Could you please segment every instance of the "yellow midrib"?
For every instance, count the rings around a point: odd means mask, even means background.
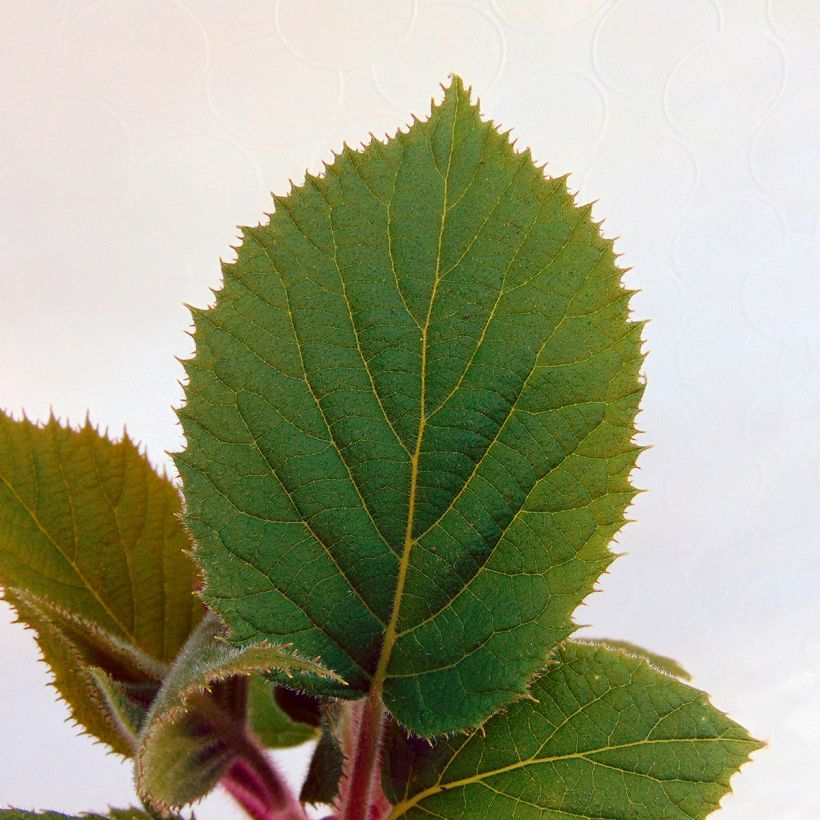
[[[400,817],[413,807],[428,797],[446,792],[450,790],[477,783],[489,778],[532,765],[538,765],[573,759],[586,759],[593,763],[600,763],[590,759],[590,755],[630,748],[646,744],[718,742],[725,739],[721,737],[709,737],[707,738],[683,738],[645,739],[567,754],[529,758],[497,769],[481,772],[474,775],[445,783],[438,783],[397,804],[390,813],[388,820]],[[742,742],[755,743],[738,738],[731,738],[732,742]]]
[[[455,143],[455,128],[458,117],[458,96],[456,98],[452,121],[447,167],[443,179],[443,193],[441,217],[438,238],[434,278],[424,325],[421,330],[420,401],[419,422],[414,452],[411,458],[411,473],[407,523],[390,620],[386,628],[384,641],[376,670],[371,682],[371,693],[380,698],[390,658],[397,636],[397,627],[412,548],[414,544],[413,533],[418,475],[418,466],[427,418],[425,410],[425,400],[428,334],[431,316],[440,277],[443,236],[447,211],[449,179]]]

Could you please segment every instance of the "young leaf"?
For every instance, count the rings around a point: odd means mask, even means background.
[[[205,599],[226,618],[236,641],[292,641],[346,678],[349,689],[320,682],[318,692],[350,698],[374,689],[403,724],[424,736],[479,724],[500,706],[523,692],[554,646],[572,632],[571,615],[613,557],[608,548],[634,491],[627,480],[639,449],[631,442],[640,394],[640,325],[632,322],[611,242],[602,238],[588,206],[577,208],[563,178],[551,179],[489,122],[456,77],[426,121],[357,152],[346,147],[325,172],[280,198],[268,224],[245,230],[237,261],[224,267],[224,283],[211,310],[194,310],[196,355],[187,365],[186,405],[179,412],[188,445],[176,459],[184,482],[187,514],[207,583]]]
[[[131,709],[145,708],[158,689],[163,671],[160,665],[100,627],[78,616],[65,612],[22,590],[6,589],[4,597],[15,609],[20,620],[35,630],[37,643],[54,676],[53,684],[70,708],[73,719],[119,754],[129,757],[134,751],[134,735],[122,724],[118,709],[113,709],[106,690],[106,680],[121,681],[128,688],[120,690],[131,702]]]
[[[311,760],[307,775],[301,789],[299,797],[302,803],[317,804],[321,803],[332,804],[337,796],[343,771],[344,756],[338,740],[332,728],[327,720],[322,721],[322,732]]]
[[[107,711],[119,732],[127,741],[130,749],[134,749],[147,714],[147,708],[134,698],[125,686],[119,683],[101,669],[94,667],[90,667],[88,672],[103,695]]]
[[[136,787],[141,799],[161,811],[186,805],[206,795],[221,778],[237,754],[261,754],[247,734],[245,724],[247,690],[243,678],[275,671],[288,675],[304,675],[339,678],[315,662],[303,659],[284,648],[263,644],[240,648],[230,646],[224,639],[224,626],[212,615],[208,615],[196,629],[169,672],[146,717],[140,737],[136,761]]]
[[[52,417],[44,427],[0,413],[0,585],[21,620],[35,629],[41,649],[54,674],[56,687],[68,704],[75,719],[119,753],[130,754],[119,733],[111,729],[108,713],[96,713],[101,697],[85,666],[97,666],[122,683],[156,684],[201,615],[202,607],[194,597],[195,566],[185,553],[191,544],[179,519],[180,495],[168,478],[158,475],[127,436],[117,443],[102,436],[87,422],[78,431],[61,425]]]
[[[10,588],[5,591],[5,596],[26,623],[48,621],[51,626],[56,629],[73,645],[85,664],[100,667],[117,680],[130,683],[159,682],[167,672],[167,664],[150,657],[134,646],[91,621],[21,589]]]
[[[157,474],[127,435],[118,443],[101,436],[88,422],[78,430],[62,426],[53,417],[42,427],[25,420],[17,421],[0,412],[0,583],[6,587],[18,587],[99,625],[158,660],[171,661],[200,616],[201,608],[192,597],[196,569],[184,553],[191,545],[178,517],[180,502],[178,491],[168,479]]]
[[[476,817],[701,818],[716,808],[729,787],[729,778],[762,744],[709,703],[705,694],[655,670],[640,658],[598,646],[569,643],[558,652],[558,661],[531,687],[534,700],[520,700],[489,720],[481,730],[440,740],[433,746],[422,740],[408,740],[400,729],[392,733],[385,764],[384,787],[394,805],[390,818],[446,817],[451,819]]]

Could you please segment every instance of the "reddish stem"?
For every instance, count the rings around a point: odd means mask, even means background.
[[[223,786],[253,820],[273,820],[272,810],[266,805],[266,801],[260,795],[258,790],[249,783],[247,767],[239,758],[221,780]],[[262,782],[259,781],[255,786]]]
[[[270,780],[282,781],[280,777],[268,760],[266,778],[260,777],[257,766],[249,764],[247,760],[238,757],[220,782],[254,820],[304,820],[305,815],[302,807],[283,782],[278,782],[274,794],[270,787]]]
[[[339,820],[371,820],[371,809],[375,808],[379,811],[373,802],[380,803],[383,798],[379,781],[380,773],[379,757],[382,743],[384,720],[384,707],[378,693],[372,691],[361,709],[358,719],[354,724],[355,736],[355,747],[352,751],[352,767],[345,774],[345,779],[340,796],[340,805]]]

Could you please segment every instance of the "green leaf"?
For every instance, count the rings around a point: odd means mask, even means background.
[[[256,752],[246,732],[245,721],[247,701],[246,677],[277,671],[287,675],[303,675],[339,678],[315,662],[303,659],[284,648],[262,643],[243,648],[231,647],[224,639],[224,626],[212,615],[208,615],[196,629],[174,663],[149,711],[140,734],[136,765],[136,789],[142,800],[160,811],[183,806],[204,796],[216,785],[238,753]]]
[[[675,660],[666,656],[651,652],[633,643],[621,640],[601,639],[575,639],[575,642],[592,645],[598,645],[617,650],[645,659],[656,669],[686,681],[691,680],[691,675]]]
[[[343,772],[344,756],[338,740],[329,722],[325,719],[322,723],[322,732],[311,760],[307,775],[301,789],[299,798],[302,803],[317,804],[332,804],[339,793],[339,785]]]
[[[62,426],[53,417],[43,427],[0,414],[0,584],[18,587],[97,624],[159,661],[171,661],[200,616],[201,608],[192,596],[196,568],[185,554],[191,543],[178,518],[181,497],[167,477],[158,475],[127,435],[117,443],[100,435],[88,422],[78,430]]]
[[[155,690],[159,679],[201,616],[202,606],[193,596],[196,568],[185,553],[191,544],[179,518],[180,496],[174,484],[156,472],[127,436],[117,443],[101,435],[88,423],[76,430],[60,425],[53,417],[43,427],[0,413],[0,585],[22,621],[36,630],[38,643],[54,675],[56,687],[68,704],[73,718],[119,753],[130,754],[128,744],[112,726],[96,682],[90,679],[86,666],[100,667],[117,682]]]
[[[139,683],[145,681],[160,681],[167,671],[167,664],[150,657],[136,647],[89,620],[21,589],[10,588],[5,591],[5,596],[19,613],[25,613],[25,620],[47,621],[65,637],[80,654],[84,663],[100,667],[117,680],[130,683]]]
[[[613,557],[608,548],[634,492],[628,480],[639,449],[631,442],[640,395],[640,325],[629,321],[628,300],[611,242],[603,238],[588,206],[577,208],[563,178],[549,178],[480,114],[457,77],[426,120],[359,152],[346,148],[325,171],[279,198],[268,224],[246,229],[236,263],[224,266],[224,282],[211,309],[194,311],[196,354],[187,364],[186,404],[179,412],[188,445],[176,458],[185,487],[186,514],[206,578],[205,599],[225,617],[236,641],[292,641],[343,676],[350,688],[321,683],[320,694],[352,698],[375,688],[400,722],[425,736],[478,724],[525,689],[554,646],[574,630],[570,617]]]
[[[292,719],[279,705],[274,696],[274,686],[263,678],[255,677],[250,680],[248,704],[252,729],[255,736],[262,744],[270,748],[285,748],[299,745],[318,736],[314,725]]]
[[[157,691],[165,668],[115,636],[93,623],[18,589],[6,589],[4,598],[15,608],[20,620],[35,630],[36,638],[44,659],[52,670],[55,688],[70,706],[72,717],[90,733],[110,746],[114,751],[127,757],[133,753],[135,736],[122,721],[121,709],[144,711]],[[129,703],[128,707],[110,700],[109,681]]]
[[[520,700],[468,735],[440,739],[432,748],[426,741],[408,740],[400,730],[392,732],[384,770],[384,789],[395,806],[390,818],[440,817],[449,819],[482,817],[551,818],[575,817],[604,818],[700,818],[715,809],[729,788],[729,778],[762,744],[750,737],[744,729],[710,705],[705,694],[653,669],[643,659],[589,644],[566,644],[557,655],[558,660],[530,689],[534,700]]]
[[[107,710],[120,734],[124,736],[132,749],[136,747],[141,728],[145,721],[147,713],[147,708],[141,704],[131,695],[126,687],[116,681],[101,669],[90,667],[88,671],[94,680],[99,690],[103,694]]]

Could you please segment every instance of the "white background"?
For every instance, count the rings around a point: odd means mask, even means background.
[[[630,265],[636,315],[653,320],[646,328],[648,385],[640,425],[653,448],[642,457],[636,482],[651,491],[638,497],[617,549],[627,551],[578,615],[590,634],[630,639],[680,659],[717,705],[771,744],[733,782],[735,794],[725,799],[722,818],[819,818],[820,702],[819,571],[820,263],[820,2],[792,0],[650,0],[306,2],[302,0],[96,0],[0,0],[0,405],[43,419],[50,409],[76,423],[87,413],[116,433],[125,423],[159,464],[181,440],[171,407],[180,400],[178,356],[190,352],[184,301],[204,306],[219,280],[218,256],[230,257],[237,224],[255,224],[271,206],[268,190],[283,193],[345,140],[355,145],[371,131],[380,135],[426,110],[448,72],[458,71],[480,96],[486,113],[513,131],[554,174],[570,171],[582,202],[597,198],[596,213]],[[0,802],[76,811],[132,801],[129,769],[66,724],[30,637],[3,608],[0,626]],[[216,795],[197,814],[206,820],[237,815],[226,797]],[[288,754],[288,769],[298,778],[306,752]]]

